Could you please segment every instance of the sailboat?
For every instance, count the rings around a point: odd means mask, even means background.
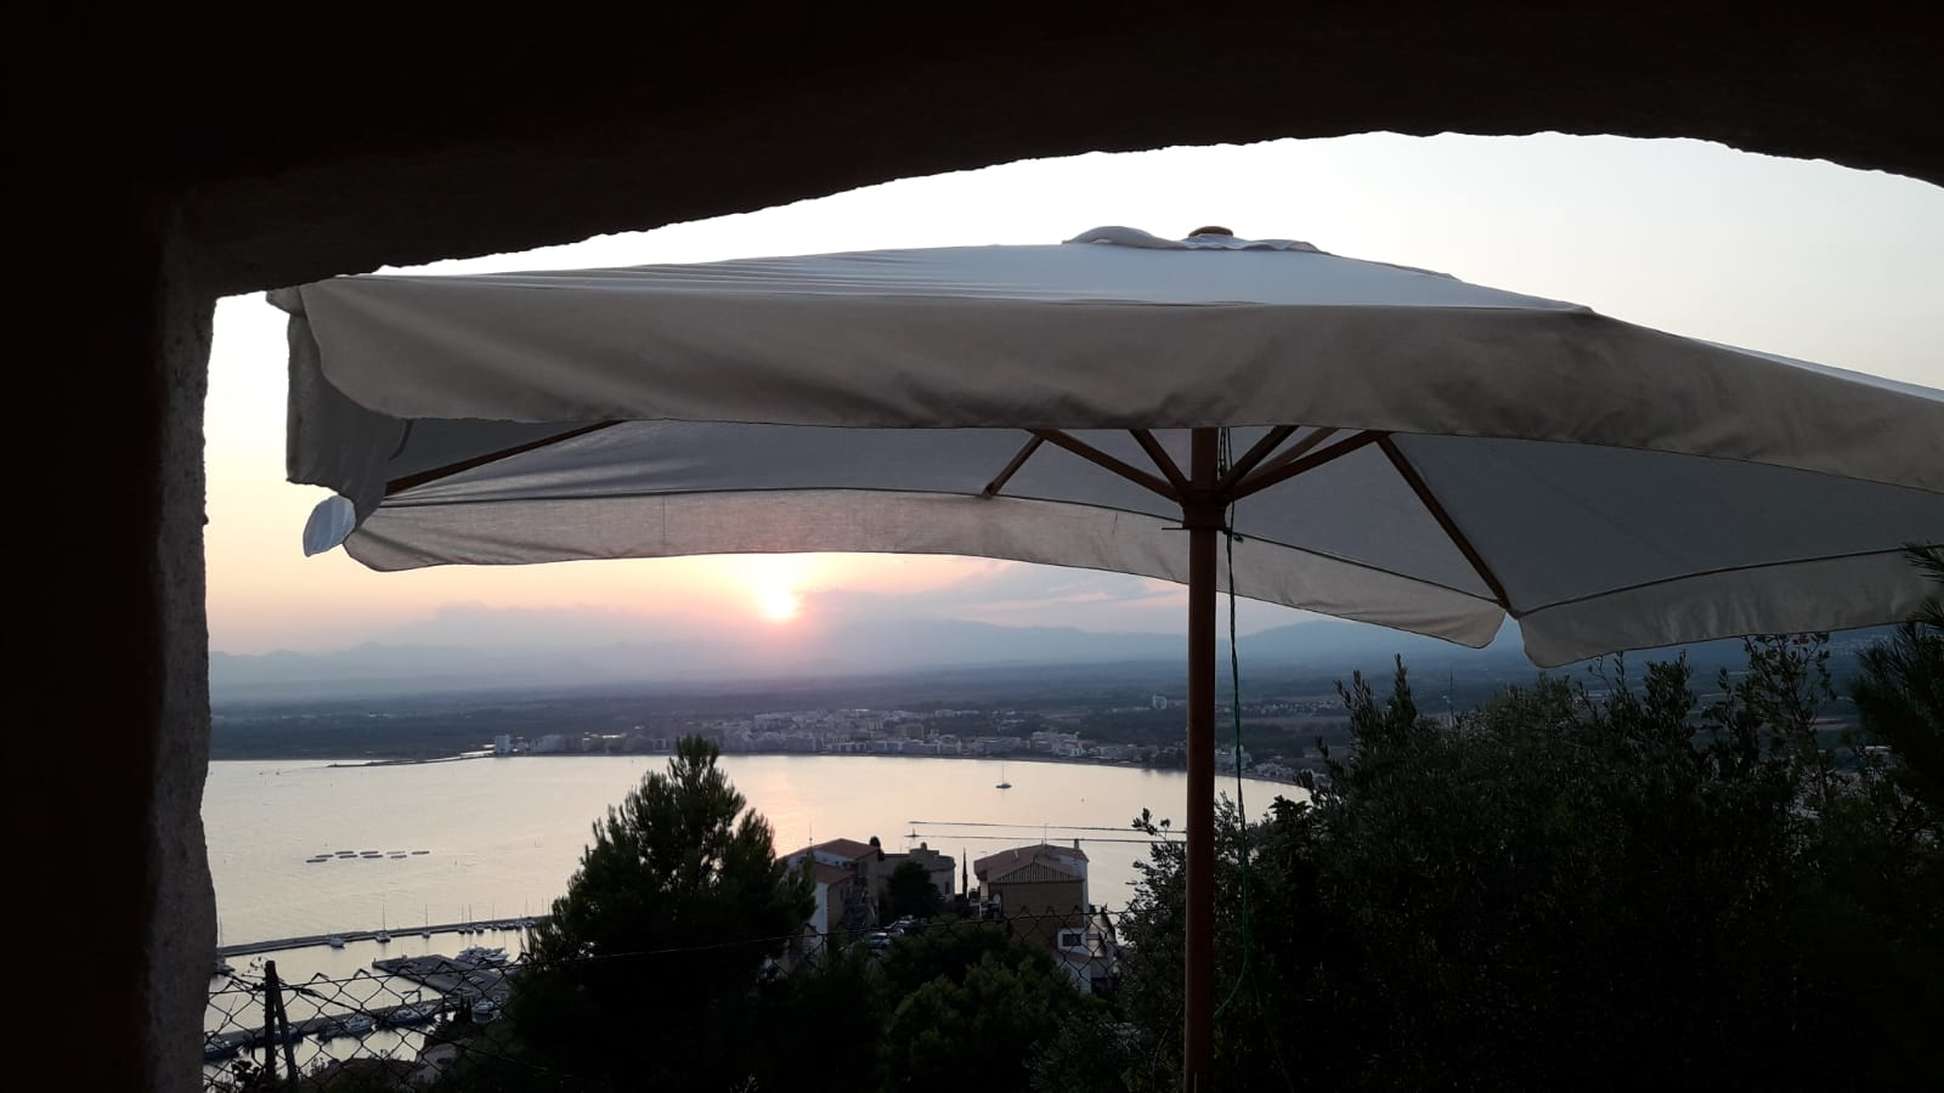
[[[424,908],[424,927],[421,934],[422,938],[429,939],[433,936],[429,926],[429,903]]]
[[[1011,783],[1006,779],[1005,770],[1005,765],[1002,761],[1001,770],[1001,779],[994,787],[1003,790],[1012,788]]]
[[[386,922],[384,909],[381,903],[381,929],[373,935],[373,940],[380,944],[387,944],[393,939],[388,931],[388,927]]]

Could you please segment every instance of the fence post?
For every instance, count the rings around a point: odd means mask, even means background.
[[[299,1071],[294,1058],[294,1046],[296,1038],[292,1033],[285,1002],[281,994],[278,1001],[278,1012],[282,1045],[286,1067],[286,1082],[293,1090],[298,1086]]]
[[[264,979],[263,1020],[264,1069],[269,1081],[273,1084],[277,1078],[277,1018],[281,1005],[281,996],[275,961],[266,961]]]
[[[287,1084],[294,1089],[300,1076],[294,1060],[294,1042],[274,961],[266,961],[266,1034],[273,1026],[284,1057]],[[274,1057],[278,1045],[270,1044],[265,1052],[270,1059],[269,1076],[272,1083],[277,1079]]]

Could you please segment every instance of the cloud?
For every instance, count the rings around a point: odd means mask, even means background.
[[[1124,608],[1149,608],[1178,600],[1182,594],[1176,585],[1128,575],[1010,562],[982,562],[972,571],[935,587],[893,594],[860,587],[830,586],[805,593],[805,619],[848,620],[877,617],[967,619],[1011,625],[1055,625],[1104,630],[1155,629],[1144,613],[1128,614]]]
[[[555,650],[678,642],[719,650],[722,654],[799,661],[814,657],[814,647],[840,632],[910,623],[921,634],[926,623],[966,622],[1005,627],[1049,627],[1105,634],[1178,635],[1185,620],[1185,590],[1169,582],[1111,573],[984,560],[967,562],[971,570],[937,585],[893,593],[846,583],[872,579],[869,571],[838,570],[833,583],[802,591],[802,611],[788,623],[771,622],[733,598],[726,607],[684,603],[660,609],[588,604],[502,606],[478,600],[449,600],[417,618],[368,628],[345,642],[481,650]],[[1315,617],[1309,613],[1243,600],[1240,626],[1247,632]]]
[[[509,647],[541,648],[641,642],[670,637],[672,630],[686,629],[686,621],[671,615],[658,615],[618,608],[581,605],[553,607],[502,607],[480,602],[455,602],[441,605],[429,616],[382,629],[372,639],[385,644],[417,644],[464,648]]]

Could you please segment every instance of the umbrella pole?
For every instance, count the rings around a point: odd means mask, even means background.
[[[1187,832],[1183,1068],[1183,1090],[1194,1093],[1211,1090],[1215,835],[1213,818],[1217,538],[1223,515],[1217,483],[1217,429],[1197,428],[1193,430],[1189,490],[1183,501],[1183,523],[1190,538],[1188,648]]]

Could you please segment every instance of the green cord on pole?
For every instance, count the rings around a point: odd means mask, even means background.
[[[1237,581],[1234,564],[1235,520],[1235,504],[1231,501],[1223,530],[1227,556],[1233,750],[1236,784],[1236,804],[1240,825],[1239,856],[1242,963],[1234,986],[1215,1012],[1217,1019],[1230,1006],[1248,979],[1251,931],[1249,899],[1249,869],[1248,816],[1244,798],[1242,712],[1239,678],[1239,651],[1237,645]],[[1225,427],[1221,430],[1220,473],[1225,476],[1232,463],[1231,432]]]

